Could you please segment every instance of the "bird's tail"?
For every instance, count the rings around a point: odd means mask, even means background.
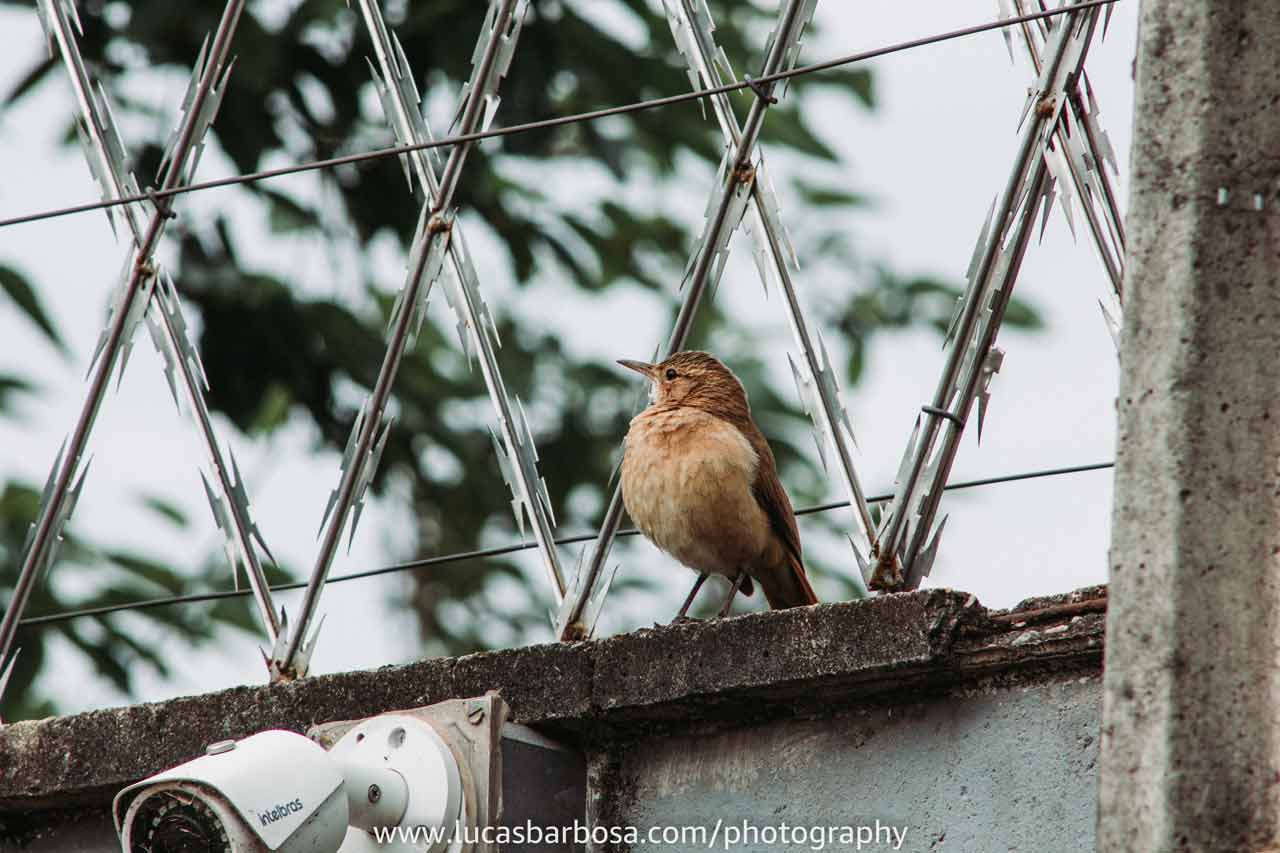
[[[803,565],[800,560],[789,555],[787,560],[770,571],[760,573],[757,579],[771,608],[778,609],[811,605],[819,602],[807,578]]]

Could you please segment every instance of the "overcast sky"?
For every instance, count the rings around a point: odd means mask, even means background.
[[[809,97],[805,107],[824,139],[847,158],[849,186],[874,197],[875,209],[856,218],[860,249],[900,271],[961,279],[988,206],[1007,178],[1030,71],[1021,57],[1012,65],[1000,34],[988,33],[887,57],[873,62],[880,105],[876,112],[853,111],[826,92]],[[1115,353],[1097,304],[1109,284],[1084,227],[1076,243],[1056,209],[1042,243],[1030,246],[1017,291],[1042,311],[1048,327],[1038,334],[1002,333],[1005,363],[995,382],[981,446],[967,434],[953,480],[1111,459],[1114,439]],[[61,360],[8,304],[0,301],[0,372],[14,371],[35,379],[45,390],[22,407],[22,421],[0,421],[0,479],[17,476],[41,483],[84,398],[83,375],[123,253],[101,213],[95,212],[0,231],[0,259],[30,274],[75,354]],[[991,607],[1104,581],[1111,494],[1109,471],[973,490],[943,501],[950,519],[930,584],[970,590]],[[108,398],[91,443],[95,460],[73,523],[99,542],[136,545],[185,565],[217,541],[192,460],[199,458],[192,428],[174,413],[156,356],[142,334],[120,392]],[[844,393],[861,449],[860,472],[868,493],[888,491],[919,406],[930,399],[941,365],[940,340],[924,330],[877,337],[864,381]],[[310,428],[292,425],[269,440],[247,441],[223,424],[219,435],[233,447],[249,479],[255,511],[276,555],[295,566],[310,566],[322,504],[337,477],[337,454],[312,455]],[[93,199],[96,193],[80,152],[57,144],[74,106],[68,84],[56,77],[0,119],[0,217]],[[321,607],[328,619],[312,671],[329,672],[412,660],[418,651],[413,617],[388,605],[405,580],[391,577],[331,587]],[[817,60],[991,20],[994,2],[829,0],[817,7],[822,36],[806,42],[801,61]],[[180,661],[173,679],[141,678],[138,698],[150,700],[263,680],[255,639],[239,633],[193,653],[163,635],[149,635]],[[1127,173],[1137,3],[1120,0],[1106,40],[1093,46],[1088,64],[1104,122]],[[783,370],[789,335],[778,303],[764,300],[745,251],[738,249],[717,299],[760,333]],[[405,503],[392,493],[367,510],[352,551],[334,564],[337,573],[402,559],[409,538]],[[619,319],[604,336],[573,336],[573,351],[603,358],[645,357],[665,334],[663,310],[628,302],[609,307]],[[343,264],[283,241],[250,240],[251,261],[292,270],[321,290],[344,292]],[[63,649],[47,683],[68,712],[126,701]],[[44,49],[34,12],[5,7],[0,14],[7,49],[0,58],[0,89],[7,89]],[[683,574],[666,599],[606,611],[607,631],[667,620],[687,587]],[[487,294],[497,311],[511,294],[509,273],[489,236],[470,237]],[[197,523],[196,532],[178,536],[137,508],[136,496],[155,493],[177,502]],[[797,278],[802,300],[854,282],[827,280],[810,272]],[[229,174],[232,165],[214,149],[200,162],[201,179]],[[709,185],[670,196],[698,215]],[[238,227],[252,235],[261,213],[246,205]],[[389,244],[378,262],[397,270],[404,260]],[[185,216],[199,216],[203,202],[190,197],[179,204]],[[832,329],[825,332],[837,364],[844,349]],[[169,103],[177,103],[182,83],[174,79]],[[285,595],[280,602],[295,609],[298,597]],[[774,163],[776,183],[789,163]],[[70,583],[54,569],[49,583]]]

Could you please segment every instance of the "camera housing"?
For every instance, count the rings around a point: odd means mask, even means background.
[[[164,853],[206,849],[212,853],[301,853],[305,851],[337,851],[348,827],[348,803],[342,776],[323,748],[307,738],[292,732],[271,730],[241,740],[212,743],[207,754],[121,790],[113,801],[113,814],[123,850]],[[270,772],[274,768],[288,768],[288,772]]]

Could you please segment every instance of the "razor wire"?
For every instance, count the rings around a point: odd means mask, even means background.
[[[158,290],[155,283],[164,278],[152,256],[171,214],[168,201],[156,200],[147,226],[136,231],[89,370],[90,385],[72,433],[63,443],[44,486],[37,518],[28,535],[14,592],[0,624],[0,658],[6,682],[15,659],[9,655],[19,621],[38,577],[54,562],[65,525],[81,493],[88,467],[82,458],[117,363],[122,377],[135,331],[153,298],[159,299],[156,310],[163,316],[152,321],[178,334],[181,314],[177,312],[176,294],[167,278]],[[204,135],[214,120],[231,71],[228,53],[245,0],[228,0],[211,41],[206,38],[180,108],[183,116],[166,144],[161,164],[161,191],[189,182],[201,155]],[[89,125],[81,130],[94,140],[86,149],[92,170],[108,194],[137,187],[123,166],[123,148],[111,122],[103,91],[98,102],[81,65],[78,69],[69,27],[80,27],[73,0],[56,0],[39,5],[46,32],[55,41],[71,69],[78,100],[82,100],[82,119]],[[182,368],[193,375],[196,368],[181,351],[166,352],[169,340],[155,333],[162,352],[183,362]],[[125,218],[133,229],[138,210],[126,207]],[[269,604],[269,591],[262,576],[260,592]]]
[[[516,398],[513,406],[494,352],[501,343],[492,316],[480,294],[476,270],[462,237],[460,224],[455,221],[449,239],[448,252],[454,276],[446,280],[446,300],[454,312],[459,339],[470,364],[477,358],[499,424],[499,433],[489,431],[502,475],[512,494],[512,508],[522,536],[527,516],[539,548],[541,561],[557,602],[564,598],[565,582],[554,540],[555,516],[545,481],[538,473],[536,447],[522,403]],[[358,0],[377,58],[377,66],[370,65],[386,116],[392,125],[398,143],[408,145],[432,140],[432,135],[420,105],[421,101],[407,57],[398,39],[389,33],[377,0]],[[434,149],[423,149],[404,156],[401,161],[411,190],[414,174],[428,200],[439,196]],[[493,119],[491,109],[485,125]]]
[[[849,497],[855,523],[850,540],[865,583],[870,577],[871,536],[875,526],[853,462],[854,431],[842,399],[822,336],[812,337],[791,276],[799,270],[799,261],[784,224],[761,154],[758,158],[743,226],[753,242],[753,256],[767,297],[771,281],[783,295],[786,317],[801,355],[800,369],[789,353],[788,361],[803,408],[813,423],[815,445],[824,470],[831,471],[829,453],[834,456],[835,469]],[[721,74],[734,77],[728,57],[715,41],[713,20],[705,0],[665,0],[664,5],[677,46],[688,64],[692,88],[715,88],[724,82]],[[727,95],[716,95],[709,100],[727,146],[738,145],[742,132]]]
[[[776,101],[775,84],[752,81],[755,96],[746,120],[736,139],[728,132],[716,184],[708,199],[704,226],[680,286],[683,295],[670,337],[665,347],[663,359],[684,348],[702,299],[715,291],[726,263],[730,239],[742,220],[755,193],[759,164],[753,161],[767,106]],[[571,592],[567,595],[556,620],[556,634],[563,640],[590,637],[618,565],[607,568],[608,556],[624,512],[621,484],[616,484],[590,558],[577,572]],[[802,33],[813,14],[817,0],[786,0],[767,44],[761,79],[796,67]]]
[[[1098,301],[1112,339],[1118,350],[1120,304],[1123,297],[1123,269],[1125,250],[1123,218],[1109,172],[1119,174],[1118,160],[1108,134],[1099,121],[1099,108],[1086,70],[1082,67],[1077,78],[1066,87],[1067,107],[1062,113],[1055,130],[1052,147],[1046,149],[1049,167],[1063,198],[1061,208],[1074,237],[1075,231],[1071,200],[1072,192],[1083,212],[1100,259],[1111,283],[1111,291]],[[1023,19],[1016,28],[1036,76],[1042,72],[1044,50],[1050,31],[1045,18],[1037,21]],[[1004,20],[1025,16],[1031,0],[999,0],[999,17]],[[1115,6],[1106,6],[1102,24],[1104,38]],[[1001,29],[1012,60],[1013,56],[1011,28]],[[1037,0],[1042,12],[1045,8],[1044,0]]]
[[[450,205],[469,145],[480,140],[709,98],[727,145],[703,231],[681,287],[684,293],[666,351],[681,349],[703,296],[713,294],[723,270],[730,236],[744,219],[755,244],[754,257],[767,291],[770,277],[784,294],[788,321],[802,354],[801,369],[788,357],[825,466],[824,444],[834,451],[849,499],[855,515],[854,553],[861,545],[878,562],[859,561],[865,579],[874,572],[880,586],[915,586],[928,571],[943,525],[928,536],[969,408],[977,399],[980,436],[990,383],[1003,355],[992,346],[1041,202],[1047,219],[1055,185],[1063,188],[1063,207],[1070,223],[1068,189],[1074,189],[1118,298],[1125,234],[1104,164],[1116,165],[1082,63],[1099,11],[1118,0],[1090,0],[1058,9],[1026,12],[1027,0],[1001,0],[1000,20],[805,66],[796,65],[801,35],[817,0],[788,0],[770,38],[761,76],[725,83],[734,73],[715,40],[704,0],[663,0],[674,35],[689,67],[692,92],[502,128],[491,128],[500,80],[509,66],[527,0],[492,0],[458,109],[457,134],[432,139],[402,47],[387,31],[376,2],[359,0],[379,61],[373,73],[397,146],[194,184],[190,180],[231,70],[226,54],[244,0],[229,0],[211,45],[206,41],[183,103],[184,117],[167,144],[159,187],[141,190],[125,166],[124,150],[102,86],[93,89],[70,31],[80,27],[73,0],[39,0],[38,11],[73,80],[91,172],[102,187],[103,201],[1,220],[0,227],[93,209],[106,209],[114,229],[123,220],[133,236],[133,246],[90,370],[92,383],[75,429],[54,462],[28,542],[17,585],[0,625],[0,691],[15,661],[8,651],[36,577],[53,561],[63,527],[84,484],[84,449],[117,359],[123,372],[136,325],[144,316],[166,364],[167,381],[181,410],[178,385],[200,432],[215,483],[201,476],[233,566],[243,566],[274,647],[270,662],[277,678],[305,674],[316,635],[307,631],[348,518],[351,537],[390,428],[386,407],[399,362],[419,331],[427,297],[448,256],[454,276],[445,286],[468,360],[478,356],[502,437],[491,433],[519,526],[527,515],[557,603],[556,632],[563,638],[590,635],[614,573],[603,569],[621,518],[621,491],[615,489],[590,562],[566,589],[553,535],[555,520],[522,404],[510,400],[493,355],[498,338]],[[797,264],[756,148],[765,110],[789,78],[970,34],[1017,27],[1039,78],[1028,100],[1015,172],[984,228],[950,335],[946,368],[922,431],[919,417],[899,474],[894,500],[876,533],[850,457],[853,435],[822,341],[811,337],[790,277]],[[392,310],[387,352],[373,392],[357,417],[343,457],[340,479],[326,507],[320,549],[295,629],[277,620],[253,542],[267,549],[251,517],[238,466],[221,455],[203,398],[204,373],[185,329],[173,282],[150,258],[178,194],[389,156],[401,157],[411,189],[415,173],[426,200],[415,232],[407,279]],[[741,128],[726,94],[747,88],[757,95]],[[440,176],[435,151],[451,148]],[[145,229],[141,212],[154,210]]]
[[[1052,9],[965,27],[845,55],[750,80],[739,80],[711,89],[702,89],[572,114],[542,119],[465,134],[452,134],[432,141],[405,146],[393,146],[260,170],[112,200],[103,200],[47,209],[0,219],[1,228],[134,203],[174,197],[178,195],[258,182],[300,173],[401,156],[417,150],[434,149],[539,131],[703,100],[721,94],[745,91],[762,85],[813,74],[905,51],[992,31],[1001,30],[1026,22],[1048,20],[1081,9],[1111,6],[1124,0],[1088,0],[1070,8]]]
[[[254,541],[270,556],[270,552],[256,524],[252,520],[247,493],[232,451],[228,449],[229,464],[225,461],[214,431],[204,394],[209,385],[196,348],[191,341],[171,276],[162,270],[144,316],[155,346],[164,360],[167,384],[180,413],[184,402],[196,425],[216,489],[201,470],[201,478],[214,518],[225,539],[224,548],[235,579],[243,569],[248,579],[269,640],[274,642],[279,623]],[[81,31],[73,0],[39,0],[37,8],[51,46],[56,46],[70,77],[79,109],[78,130],[91,172],[98,182],[104,199],[118,199],[138,192],[137,180],[129,169],[126,152],[111,109],[109,97],[101,84],[94,86],[80,54],[75,35]],[[123,219],[139,248],[143,237],[142,210],[137,204],[106,209],[113,232],[118,233],[119,220]],[[194,93],[195,78],[191,79],[183,104],[189,104]],[[129,352],[127,343],[120,371]],[[203,56],[196,61],[197,69],[203,64]]]
[[[394,305],[388,331],[388,345],[374,388],[356,419],[342,458],[339,484],[330,495],[321,524],[321,545],[299,612],[297,626],[287,635],[283,632],[272,657],[273,678],[284,679],[305,675],[320,625],[308,640],[307,633],[343,532],[350,516],[350,538],[354,537],[368,487],[376,471],[392,425],[385,409],[405,350],[413,344],[422,324],[429,292],[441,273],[453,240],[456,214],[450,209],[470,143],[460,143],[452,147],[437,184],[432,187],[433,168],[428,157],[422,157],[426,195],[410,251],[407,277]],[[473,73],[463,88],[455,121],[463,135],[489,127],[498,106],[498,86],[508,71],[522,25],[528,0],[491,0],[473,57]],[[479,317],[478,293],[467,293],[466,272],[453,299],[468,303],[462,316],[476,345],[486,347],[493,328],[491,319]],[[521,411],[522,432],[518,433],[510,417],[502,424],[505,439],[529,434]],[[537,520],[542,509],[534,493],[520,494]],[[461,242],[454,253],[464,270],[471,267]],[[409,132],[427,134],[425,122],[413,123]],[[492,395],[494,384],[486,371]]]
[[[979,441],[986,413],[992,379],[1002,366],[1003,354],[994,344],[1042,203],[1047,218],[1060,172],[1062,139],[1069,129],[1062,124],[1068,94],[1079,78],[1100,10],[1072,3],[1071,13],[1055,22],[1048,37],[1035,86],[1028,93],[1015,161],[1004,189],[992,206],[978,239],[967,274],[968,284],[948,331],[944,366],[935,394],[918,415],[898,472],[895,498],[881,520],[877,535],[878,552],[871,587],[880,590],[915,589],[931,569],[947,519],[934,525],[943,490],[967,422],[976,401]],[[1069,217],[1069,198],[1065,193],[1060,200]]]
[[[31,628],[82,618],[107,616],[116,613],[184,604],[226,600],[246,596],[247,591],[234,589],[202,592],[110,604],[26,617],[20,623],[20,627]],[[538,548],[538,543],[525,540],[491,547],[448,553],[329,577],[328,584],[359,580],[472,560],[502,556]],[[1115,462],[1096,462],[1076,465],[984,477],[948,484],[944,490],[953,491],[1111,469]],[[850,508],[848,501],[835,501],[797,508],[795,514],[799,517]],[[588,542],[596,538],[596,532],[557,537],[556,544],[563,546]],[[272,585],[273,593],[304,589],[306,582],[292,582]],[[868,504],[884,503],[893,499],[893,492],[867,496]],[[641,535],[639,530],[624,527],[617,532],[618,538]]]

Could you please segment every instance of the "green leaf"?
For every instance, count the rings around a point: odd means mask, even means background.
[[[874,109],[877,104],[872,74],[869,70],[862,68],[830,69],[819,74],[811,76],[810,81],[814,84],[831,86],[850,90],[859,101],[869,109]]]
[[[819,185],[810,183],[799,178],[795,184],[805,201],[816,206],[835,206],[866,207],[871,203],[866,195],[845,190],[829,185]]]
[[[65,356],[68,352],[53,323],[41,305],[36,293],[24,276],[9,266],[0,264],[0,286],[18,306],[41,330],[55,347]]]
[[[13,397],[20,394],[33,392],[34,386],[26,380],[14,374],[0,374],[0,412],[4,411],[10,404]]]
[[[143,497],[142,502],[146,507],[169,521],[176,527],[184,528],[188,526],[189,520],[184,512],[173,503],[158,496],[152,495]]]
[[[1033,305],[1014,296],[1010,301],[1006,309],[1003,321],[1004,325],[1031,331],[1043,328],[1044,324],[1043,318]]]
[[[54,57],[45,57],[40,62],[29,69],[10,90],[4,99],[4,105],[10,106],[30,91],[58,63]]]
[[[764,138],[771,143],[788,146],[804,154],[820,159],[833,162],[838,159],[836,153],[816,136],[805,124],[796,108],[783,109],[776,107],[769,111],[769,115],[765,120]]]
[[[133,553],[120,551],[108,551],[106,555],[111,561],[127,571],[156,585],[165,592],[177,594],[182,591],[184,585],[182,577],[172,569],[156,561]]]

